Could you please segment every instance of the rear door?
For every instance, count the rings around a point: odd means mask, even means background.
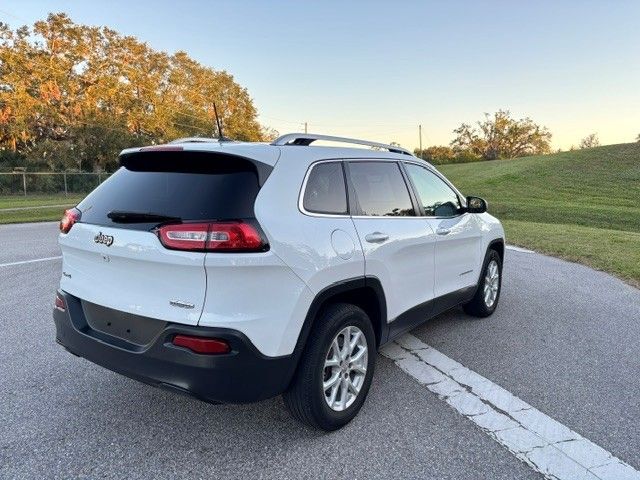
[[[425,221],[436,234],[437,240],[435,247],[435,280],[434,289],[436,298],[475,285],[479,277],[479,269],[481,265],[482,233],[477,220],[473,214],[463,213],[461,200],[457,193],[437,174],[426,167],[410,162],[405,162],[405,168],[415,188]]]
[[[197,152],[145,152],[129,158],[119,170],[80,203],[81,218],[67,234],[60,234],[60,243],[63,255],[63,275],[61,279],[61,289],[83,300],[106,307],[142,316],[192,325],[197,324],[202,311],[207,285],[204,263],[206,253],[164,248],[155,230],[160,224],[250,218],[253,214],[253,203],[259,189],[258,175],[254,164],[244,158]]]
[[[365,275],[378,277],[385,291],[389,321],[393,321],[406,312],[420,305],[428,306],[433,296],[434,258],[435,235],[424,219],[417,216],[407,183],[398,163],[389,161],[351,161],[347,162],[351,195],[352,217],[361,242],[365,257]]]

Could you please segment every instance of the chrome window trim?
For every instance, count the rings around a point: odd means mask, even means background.
[[[467,202],[462,202],[464,198],[460,192],[430,164],[426,162],[412,161],[396,158],[381,158],[375,157],[367,158],[357,157],[355,158],[336,158],[317,160],[310,164],[305,175],[299,194],[298,203],[298,208],[301,213],[309,217],[330,218],[375,219],[387,219],[408,220],[423,219],[427,218],[432,219],[447,219],[459,217],[467,213],[453,216],[439,217],[414,215],[416,216],[379,216],[340,214],[331,214],[311,212],[307,211],[304,207],[303,202],[308,179],[313,168],[318,164],[334,162],[340,163],[345,162],[383,162],[399,164],[401,162],[408,163],[412,163],[427,169],[445,182],[458,196],[463,206]],[[407,188],[412,189],[412,185],[407,185]]]
[[[310,164],[305,175],[299,194],[298,203],[298,209],[302,214],[313,217],[326,218],[351,218],[348,211],[347,214],[342,214],[320,213],[307,211],[304,207],[304,194],[306,190],[308,180],[312,171],[315,166],[325,163],[339,163],[342,170],[343,168],[342,163],[343,159],[325,159],[317,161]],[[347,210],[349,210],[348,193],[347,195]],[[345,193],[347,188],[345,181]]]

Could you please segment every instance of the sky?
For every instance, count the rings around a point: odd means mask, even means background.
[[[271,1],[58,0],[53,7],[50,1],[4,0],[0,4],[0,20],[14,27],[46,18],[48,12],[65,12],[77,23],[106,26],[139,39],[157,49],[172,53],[181,49],[200,62],[215,69],[228,71],[252,96],[262,123],[283,133],[303,131],[306,121],[310,132],[363,138],[384,142],[395,141],[412,150],[419,145],[418,125],[422,125],[424,146],[449,144],[456,126],[482,119],[484,113],[508,108],[517,119],[526,116],[551,129],[553,147],[567,149],[591,133],[597,133],[602,144],[633,142],[640,130],[640,0],[471,1],[332,1],[313,2]]]

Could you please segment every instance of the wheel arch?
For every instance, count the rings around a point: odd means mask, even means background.
[[[500,262],[503,266],[504,262],[504,258],[505,246],[503,238],[496,238],[490,241],[489,241],[482,257],[482,260],[479,267],[480,269],[477,278],[475,287],[473,289],[474,295],[477,290],[481,278],[483,274],[484,266],[490,251],[496,251],[500,258]]]
[[[362,308],[369,317],[372,323],[376,337],[376,343],[378,347],[385,341],[387,333],[387,311],[385,294],[380,281],[375,277],[369,276],[345,280],[331,285],[320,291],[311,303],[306,316],[294,351],[296,355],[296,362],[304,348],[311,329],[326,306],[337,303],[349,303]]]
[[[505,248],[504,239],[500,238],[491,241],[487,247],[487,251],[490,250],[494,250],[499,254],[501,263],[504,263],[504,256]]]

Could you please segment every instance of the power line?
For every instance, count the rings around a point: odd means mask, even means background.
[[[379,128],[398,127],[415,128],[415,124],[403,123],[367,123],[368,128]],[[259,117],[264,119],[277,121],[294,125],[304,125],[305,122],[290,120],[274,117],[268,116],[263,114],[259,114]],[[352,127],[357,124],[352,123],[348,124],[344,123],[319,123],[312,121],[313,126],[322,127],[343,127],[347,128]]]
[[[0,14],[3,14],[21,21],[27,22],[29,21],[25,19],[11,13],[4,10],[0,9]]]
[[[304,124],[304,122],[298,121],[286,120],[278,118],[262,115],[264,114],[258,114],[259,117],[270,120],[274,120],[278,122],[287,123],[298,125],[300,125]]]

